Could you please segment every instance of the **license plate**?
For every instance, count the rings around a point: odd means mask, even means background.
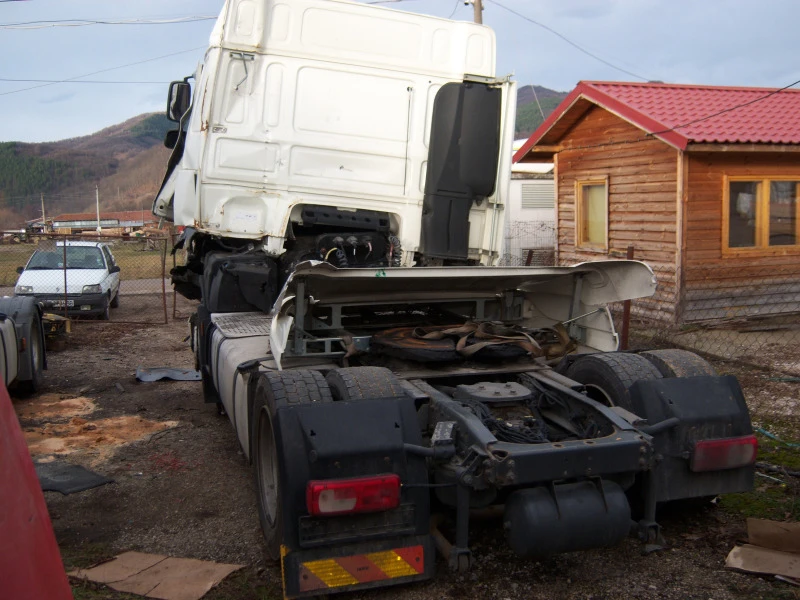
[[[65,305],[65,301],[63,300],[56,300],[54,301],[53,302],[53,306],[56,307],[62,307],[62,309]],[[74,305],[74,300],[67,300],[66,303],[66,307],[70,308],[75,306]]]

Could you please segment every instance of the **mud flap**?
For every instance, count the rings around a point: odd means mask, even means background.
[[[656,454],[661,458],[653,473],[659,502],[752,490],[755,470],[753,465],[694,473],[689,467],[696,443],[703,440],[727,439],[750,435],[753,431],[748,410],[738,380],[732,376],[701,376],[636,382],[630,389],[634,412],[648,421],[643,431],[652,429]]]

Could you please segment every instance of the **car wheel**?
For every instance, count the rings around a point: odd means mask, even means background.
[[[110,304],[111,308],[118,308],[119,306],[119,290],[117,290],[117,292],[112,299]]]
[[[100,319],[105,321],[110,320],[110,299],[106,298],[103,305],[103,310],[99,317]]]

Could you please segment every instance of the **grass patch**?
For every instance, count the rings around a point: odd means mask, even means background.
[[[745,517],[768,519],[779,521],[800,521],[800,478],[777,472],[762,471],[757,469],[754,490],[750,492],[724,495],[720,500],[720,505],[724,510]],[[800,448],[788,446],[780,441],[758,434],[759,446],[758,461],[791,471],[800,471]],[[797,443],[793,440],[782,440],[786,442]]]

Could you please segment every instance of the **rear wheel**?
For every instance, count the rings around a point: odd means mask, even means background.
[[[566,376],[586,386],[587,395],[592,399],[608,406],[618,406],[629,411],[633,412],[633,408],[629,389],[636,381],[659,379],[663,376],[658,371],[646,358],[635,354],[619,353],[614,352],[584,356],[576,360],[566,371]]]
[[[714,376],[718,374],[714,367],[706,360],[694,353],[679,349],[664,349],[641,352],[640,354],[655,366],[664,378],[701,376],[706,375]]]
[[[361,400],[371,398],[384,398],[401,396],[405,393],[398,380],[389,369],[381,367],[357,367],[333,369],[329,372],[326,379],[335,400],[340,401],[346,401]]]
[[[259,517],[269,557],[276,561],[280,559],[280,549],[283,538],[283,502],[281,494],[281,454],[276,443],[275,428],[275,416],[278,408],[315,402],[332,402],[331,392],[320,372],[300,370],[265,373],[260,376],[256,387],[251,424],[252,456],[254,465],[259,508]]]

